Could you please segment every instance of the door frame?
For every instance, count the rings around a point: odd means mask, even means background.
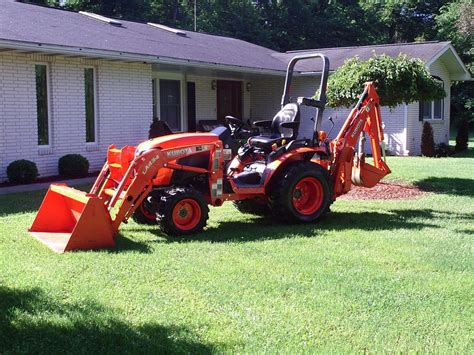
[[[242,120],[243,120],[244,108],[244,82],[241,80],[221,79],[223,80],[217,80],[216,85],[216,118],[219,122],[220,111],[219,104],[219,82],[224,82],[239,83],[240,85],[240,116],[242,117],[236,117],[238,118]]]

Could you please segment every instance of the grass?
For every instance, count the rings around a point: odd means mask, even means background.
[[[327,219],[316,225],[288,226],[238,213],[231,205],[213,209],[207,231],[188,242],[168,242],[151,227],[142,227],[132,222],[122,227],[115,250],[55,254],[26,234],[45,191],[0,197],[0,353],[54,353],[67,351],[74,353],[104,352],[109,353],[179,352],[194,353],[223,352],[377,352],[381,351],[452,352],[467,353],[473,350],[473,318],[474,153],[472,149],[460,157],[436,159],[390,157],[391,179],[408,181],[430,191],[423,198],[401,201],[336,201]]]

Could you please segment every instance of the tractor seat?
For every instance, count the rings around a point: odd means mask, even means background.
[[[262,149],[266,152],[271,152],[273,144],[277,144],[277,146],[281,146],[284,140],[288,143],[297,138],[300,120],[300,115],[299,106],[295,103],[289,103],[284,106],[275,116],[272,121],[260,121],[254,122],[255,127],[270,128],[270,133],[251,137],[248,142],[250,146]]]
[[[273,144],[277,144],[277,146],[282,146],[282,141],[286,138],[279,136],[271,136],[262,135],[258,136],[255,136],[250,138],[249,143],[251,146],[259,148],[264,150],[265,151],[271,151],[272,149]]]

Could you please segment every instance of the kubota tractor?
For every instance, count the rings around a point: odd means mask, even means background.
[[[253,122],[262,130],[261,134],[250,137],[234,157],[231,150],[232,139],[241,133],[243,125],[240,119],[227,116],[228,127],[220,127],[208,133],[189,133],[173,134],[146,141],[135,147],[127,146],[119,149],[114,146],[109,147],[106,162],[89,194],[57,183],[51,186],[30,229],[29,233],[57,252],[81,249],[92,249],[112,247],[120,224],[132,217],[139,223],[156,223],[166,235],[186,235],[202,231],[208,219],[208,205],[220,206],[226,201],[232,201],[240,211],[259,214],[272,213],[279,222],[315,222],[329,211],[330,204],[339,196],[349,191],[352,184],[368,187],[374,186],[390,171],[384,160],[383,135],[378,96],[372,83],[366,83],[364,91],[335,139],[329,140],[321,129],[322,114],[325,107],[329,60],[322,54],[295,56],[289,63],[280,110],[272,120]],[[299,97],[295,103],[290,102],[290,89],[295,65],[299,60],[321,58],[323,66],[318,99]],[[301,105],[315,107],[314,133],[311,138],[298,139]],[[367,134],[371,145],[373,165],[366,162],[363,147]],[[356,151],[357,141],[362,142]]]

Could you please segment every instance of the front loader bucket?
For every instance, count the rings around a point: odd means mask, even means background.
[[[101,199],[95,195],[90,194],[62,185],[53,185],[50,186],[36,217],[29,231],[31,235],[46,245],[55,252],[61,253],[66,251],[79,250],[87,250],[114,247],[114,232],[110,215],[106,207]]]

